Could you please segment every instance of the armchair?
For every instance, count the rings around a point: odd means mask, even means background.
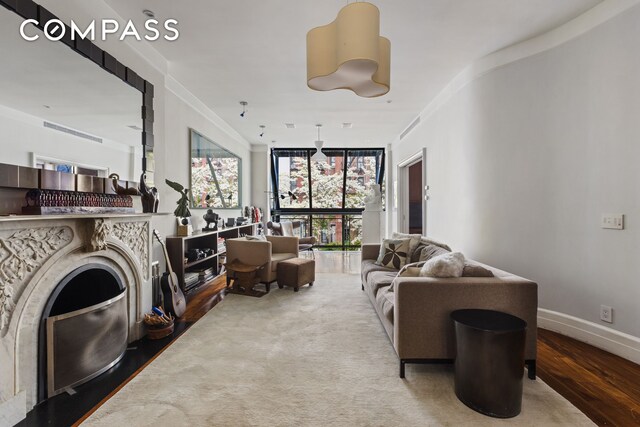
[[[300,228],[302,221],[287,221],[279,223],[268,221],[267,226],[273,236],[297,236],[296,229]],[[299,238],[299,251],[311,251],[313,255],[313,246],[317,243],[317,239],[313,236],[303,237]]]
[[[297,237],[271,236],[266,236],[266,240],[250,240],[245,237],[229,239],[226,240],[226,256],[228,261],[237,260],[245,264],[260,266],[266,264],[266,268],[262,270],[261,277],[261,282],[267,284],[267,290],[269,290],[269,284],[276,280],[276,275],[278,262],[288,259],[297,258],[299,254]]]

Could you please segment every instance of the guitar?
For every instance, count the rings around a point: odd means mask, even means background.
[[[178,318],[184,314],[186,309],[186,300],[182,291],[178,283],[177,275],[173,272],[166,246],[158,231],[154,229],[153,234],[162,246],[166,262],[168,273],[164,273],[161,279],[161,287],[163,292],[164,298],[165,311],[171,312],[173,314]]]

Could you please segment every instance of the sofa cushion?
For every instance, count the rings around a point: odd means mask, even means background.
[[[397,276],[397,271],[387,272],[389,271],[374,271],[369,274],[367,282],[368,287],[370,288],[374,296],[377,296],[378,292],[383,288],[388,287]]]
[[[376,264],[374,260],[363,260],[361,266],[361,275],[363,282],[366,282],[370,273],[375,271],[392,272],[397,273],[397,270],[382,266]]]
[[[376,263],[385,267],[394,268],[398,270],[404,266],[407,262],[411,239],[384,239],[380,247],[380,252]]]
[[[271,271],[276,272],[278,263],[281,261],[293,258],[297,258],[295,253],[274,253],[271,257]]]
[[[454,277],[461,277],[464,267],[464,255],[458,251],[453,253],[448,253],[434,257],[425,262],[420,272],[420,276],[445,278]]]
[[[430,244],[423,245],[417,261],[426,261],[437,256],[449,253],[449,251],[439,246]]]
[[[378,306],[379,312],[383,314],[389,321],[393,323],[394,301],[396,295],[392,292],[388,292],[388,287],[379,291],[376,296],[376,305]]]

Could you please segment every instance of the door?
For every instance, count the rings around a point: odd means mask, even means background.
[[[401,232],[426,235],[427,213],[426,208],[427,194],[426,147],[419,152],[400,163],[397,168],[398,184],[397,194],[398,196],[398,207],[397,230]]]
[[[423,161],[421,160],[408,167],[408,173],[409,177],[408,182],[408,197],[409,207],[408,211],[409,223],[409,233],[414,234],[422,234],[423,232],[423,178]]]

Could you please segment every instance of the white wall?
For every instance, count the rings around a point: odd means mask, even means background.
[[[421,124],[393,148],[394,166],[425,146],[428,152],[427,175],[430,191],[427,226],[429,234],[443,240],[470,257],[539,282],[539,306],[638,337],[640,333],[640,244],[640,167],[640,59],[637,42],[640,38],[640,6],[635,6],[620,15],[557,47],[492,70],[463,86],[445,102],[421,116]],[[602,213],[625,213],[625,231],[604,230],[599,227]],[[599,316],[601,303],[614,308],[614,324],[601,323]]]
[[[270,170],[270,152],[267,147],[254,147],[256,151],[251,152],[252,165],[251,168],[251,199],[254,207],[255,206],[263,209],[263,223],[265,224],[270,218],[271,183]]]
[[[165,149],[165,155],[167,160],[165,177],[173,181],[177,181],[188,187],[190,180],[190,152],[189,137],[190,127],[242,159],[242,181],[241,190],[242,194],[241,207],[251,205],[251,179],[252,159],[250,149],[240,144],[208,119],[200,112],[195,110],[176,94],[167,90],[166,97],[166,109],[167,119],[164,124],[167,143]],[[215,212],[226,218],[235,218],[242,215],[242,209],[215,209]],[[195,225],[199,228],[205,225],[202,216],[206,211],[205,209],[191,209]],[[172,212],[179,197],[173,189],[166,195],[173,204],[167,208]],[[162,177],[162,182],[156,180],[157,187],[166,186]]]
[[[133,147],[105,140],[102,144],[43,127],[43,120],[0,105],[0,146],[2,150],[0,162],[4,163],[32,167],[32,154],[100,168],[107,168],[110,173],[116,173],[124,180],[138,181],[141,173],[142,163],[142,147]]]

